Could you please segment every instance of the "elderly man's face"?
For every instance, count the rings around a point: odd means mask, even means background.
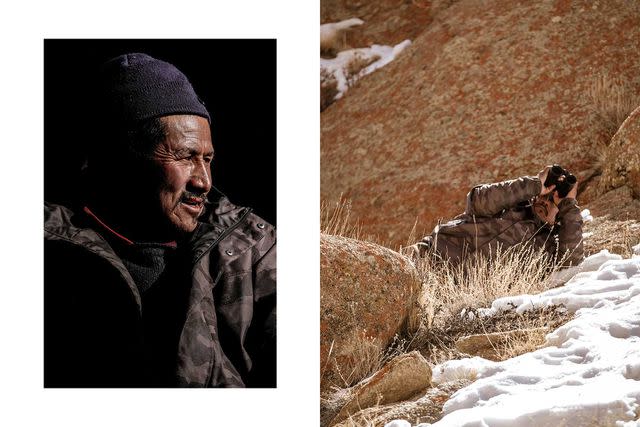
[[[155,168],[159,172],[156,193],[164,219],[169,221],[174,231],[181,233],[193,232],[197,224],[197,218],[203,213],[206,196],[211,188],[211,162],[213,158],[213,149],[208,121],[204,118],[192,115],[174,115],[161,118],[167,129],[167,138],[154,149],[151,157]]]

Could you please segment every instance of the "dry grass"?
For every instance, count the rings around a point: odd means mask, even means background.
[[[540,333],[540,328],[534,328],[518,331],[521,333],[509,335],[508,340],[495,348],[496,355],[498,360],[505,360],[527,353],[532,352],[545,346],[545,333]],[[547,328],[543,328],[544,330],[548,330]]]
[[[353,216],[351,200],[347,199],[341,194],[339,198],[335,203],[331,204],[324,201],[321,202],[320,213],[321,218],[320,225],[321,225],[320,232],[324,234],[334,235],[344,237],[370,242],[394,250],[400,249],[398,248],[394,249],[390,243],[382,239],[377,235],[364,232],[363,225]]]
[[[584,239],[584,249],[587,256],[598,252],[603,249],[607,249],[612,253],[618,254],[626,258],[631,258],[633,254],[633,247],[640,242],[640,223],[635,220],[613,220],[606,216],[604,217],[596,217],[591,221],[585,223],[583,231],[590,236]]]
[[[329,355],[330,363],[334,363],[339,374],[342,384],[333,384],[330,392],[320,396],[321,426],[326,426],[339,413],[342,407],[351,399],[352,387],[369,377],[379,370],[388,362],[396,356],[406,353],[406,341],[396,336],[391,344],[386,348],[382,348],[375,339],[367,338],[364,334],[355,338],[353,342],[352,358],[339,364],[337,360]],[[352,417],[342,422],[348,425],[359,425]],[[362,423],[362,417],[357,422]]]
[[[395,357],[405,353],[406,341],[398,336],[395,336],[391,344],[385,348],[379,344],[377,340],[363,334],[355,337],[351,344],[350,358],[340,363],[329,355],[330,363],[335,363],[336,369],[343,384],[333,384],[334,391],[340,389],[352,387],[372,375],[379,370],[389,361]]]
[[[376,421],[375,417],[371,411],[380,408],[380,398],[383,396],[378,396],[378,401],[375,405],[365,408],[360,408],[360,411],[355,414],[349,414],[349,417],[345,420],[339,423],[339,427],[376,427]],[[367,409],[370,411],[363,411],[363,409]]]
[[[518,245],[503,249],[499,248],[493,256],[486,257],[478,254],[457,265],[442,262],[433,257],[422,258],[418,263],[417,267],[423,281],[424,291],[429,296],[430,302],[434,307],[431,312],[445,311],[449,314],[457,314],[464,308],[473,308],[488,307],[495,299],[505,296],[541,292],[552,287],[550,273],[557,269],[543,249],[536,249],[529,245]]]
[[[337,202],[331,206],[322,200],[320,209],[321,223],[320,221],[321,228],[320,232],[326,234],[352,238],[362,240],[362,228],[352,217],[351,204],[350,200],[345,199],[341,195]]]
[[[339,424],[339,427],[376,427],[375,419],[371,416],[364,414],[359,414],[358,418],[354,418],[351,414],[348,419]]]
[[[607,136],[607,145],[611,138],[616,133],[620,126],[629,115],[640,103],[640,99],[634,93],[632,88],[625,82],[620,79],[605,74],[597,77],[593,82],[587,93],[601,121]]]
[[[519,245],[495,252],[492,257],[474,256],[456,266],[445,263],[430,255],[415,262],[423,284],[404,331],[405,351],[420,350],[433,364],[465,356],[455,349],[455,341],[461,336],[482,333],[534,328],[562,323],[570,318],[559,309],[537,310],[517,316],[502,312],[498,317],[503,320],[478,316],[473,320],[460,317],[462,310],[470,311],[490,306],[493,301],[503,296],[539,293],[554,286],[550,276],[563,262],[552,263],[543,249],[536,250],[531,245]],[[321,232],[375,242],[373,236],[365,236],[361,226],[353,219],[350,202],[342,197],[330,209],[325,202],[321,207]],[[337,386],[348,387],[371,374],[386,361],[385,350],[370,342],[363,341],[356,343],[358,357],[352,364],[342,369],[343,384]],[[514,342],[508,344],[508,354],[514,354],[524,350],[524,338],[522,343]],[[415,242],[416,227],[415,223],[407,242]],[[397,343],[390,348],[396,355],[400,347]]]
[[[364,334],[356,337],[352,343],[352,350],[350,354],[351,357],[342,363],[338,363],[334,361],[337,371],[343,383],[335,386],[338,388],[351,387],[363,379],[376,372],[383,364],[383,351],[382,347],[375,339],[366,337]]]
[[[489,333],[517,331],[520,333],[511,335],[506,340],[495,343],[493,360],[503,360],[538,349],[545,343],[540,334],[535,333],[535,329],[542,328],[552,331],[573,318],[561,305],[530,310],[522,314],[518,314],[512,310],[500,312],[491,317],[476,316],[472,318],[458,314],[452,316],[438,315],[437,325],[425,331],[414,339],[408,348],[412,350],[414,345],[418,347],[425,358],[435,365],[447,360],[458,359],[468,357],[468,354],[460,352],[456,347],[456,341],[464,336]],[[473,312],[470,308],[466,313]]]
[[[491,317],[479,315],[477,309],[487,307],[498,298],[511,295],[537,294],[554,286],[549,275],[557,269],[542,250],[536,250],[529,246],[516,246],[498,252],[491,258],[475,256],[455,267],[438,261],[433,257],[423,258],[416,263],[423,282],[421,298],[422,309],[413,323],[419,325],[409,340],[408,350],[419,349],[429,361],[435,364],[465,356],[454,347],[458,338],[467,335],[518,330],[548,326],[556,327],[571,318],[560,308],[532,310],[519,315],[512,311],[503,312]],[[526,338],[509,343],[505,355],[523,351]],[[463,309],[466,315],[462,316]]]

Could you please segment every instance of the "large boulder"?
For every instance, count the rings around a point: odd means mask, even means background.
[[[463,211],[466,194],[473,185],[537,173],[544,164],[560,163],[583,179],[586,171],[593,169],[599,159],[595,147],[611,139],[603,129],[592,89],[604,76],[625,86],[628,94],[638,96],[640,92],[640,3],[623,0],[595,3],[587,0],[530,2],[514,1],[487,2],[468,0],[454,3],[434,19],[392,63],[359,81],[348,93],[321,114],[321,198],[331,203],[341,194],[352,201],[353,215],[359,219],[364,229],[375,230],[379,237],[395,245],[404,243],[414,223],[418,221],[418,233],[429,232],[440,218],[449,218]],[[395,40],[377,40],[390,45]]]
[[[392,341],[395,335],[401,331],[413,309],[420,285],[417,272],[409,259],[390,249],[371,243],[338,236],[321,234],[320,244],[321,254],[321,389],[326,392],[331,386],[348,387],[364,378],[351,375],[353,370],[365,363],[362,358],[373,359],[372,370],[377,369],[376,363],[380,354]],[[372,372],[363,372],[367,375]]]
[[[600,193],[604,193],[625,186],[631,190],[631,194],[634,199],[640,199],[640,106],[633,111],[633,112],[624,122],[612,139],[605,151],[602,160],[602,175],[599,182]]]

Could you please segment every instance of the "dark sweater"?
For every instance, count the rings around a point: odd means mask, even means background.
[[[173,387],[177,385],[175,376],[180,333],[185,322],[190,286],[190,265],[187,251],[173,243],[134,243],[114,232],[98,219],[97,230],[109,243],[131,275],[141,295],[143,324],[145,381],[149,386],[166,387]]]

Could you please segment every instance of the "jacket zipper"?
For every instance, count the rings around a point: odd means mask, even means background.
[[[245,212],[241,215],[237,222],[233,224],[223,231],[214,242],[195,259],[194,262],[191,274],[191,278],[200,259],[209,252],[242,223],[248,215],[248,214],[252,212],[252,208],[247,208]],[[211,383],[216,361],[215,358],[215,352],[212,352],[213,358],[207,377],[205,381],[205,388]],[[214,281],[213,286],[219,281],[222,275],[222,271],[220,271]]]

